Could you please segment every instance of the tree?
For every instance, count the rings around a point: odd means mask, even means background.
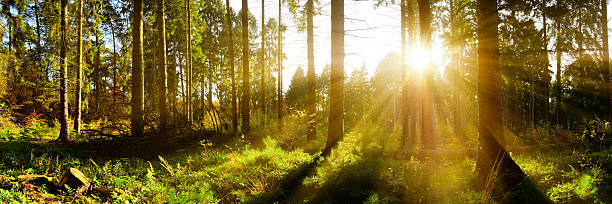
[[[322,154],[324,156],[330,155],[331,151],[343,137],[344,133],[343,101],[344,81],[344,0],[334,0],[331,3],[331,70],[330,100],[329,127],[328,136],[324,150]]]
[[[308,84],[307,107],[307,113],[308,117],[307,126],[307,141],[311,142],[316,139],[316,107],[315,81],[314,58],[314,47],[313,24],[313,0],[307,0],[306,6],[307,30],[307,45],[308,65],[307,76]]]
[[[400,33],[401,41],[400,39],[401,47],[401,82],[402,86],[401,95],[401,115],[402,133],[401,148],[404,148],[407,142],[409,135],[408,112],[409,114],[408,92],[407,77],[406,54],[406,0],[400,0],[400,29],[401,29]]]
[[[61,59],[60,68],[60,103],[62,111],[62,114],[60,118],[60,129],[59,136],[58,140],[67,142],[71,140],[69,130],[68,124],[69,116],[68,109],[67,86],[67,77],[68,79],[67,71],[68,67],[67,48],[67,43],[66,23],[67,19],[66,15],[67,9],[67,0],[61,0],[60,33],[61,31],[60,48],[60,61]]]
[[[305,76],[303,68],[300,65],[295,72],[292,78],[291,83],[288,90],[286,94],[286,103],[290,110],[297,111],[303,110],[306,98],[303,96],[307,95],[307,80]]]
[[[157,18],[156,22],[157,24],[158,46],[157,44],[158,52],[158,65],[159,79],[161,82],[159,89],[159,97],[158,110],[160,113],[160,130],[163,131],[167,128],[168,112],[167,87],[167,78],[166,55],[166,43],[165,20],[165,0],[157,0]]]
[[[423,94],[421,99],[422,109],[422,142],[425,149],[436,149],[435,140],[435,117],[433,105],[433,70],[428,64],[426,70],[425,68],[424,79]],[[428,58],[425,60],[429,61],[431,57],[431,53],[429,52],[431,49],[431,17],[430,0],[418,0],[419,16],[419,20],[421,39],[421,45],[423,49],[428,51]]]
[[[282,5],[282,0],[279,0],[278,27],[278,54],[277,52],[278,58],[278,65],[277,76],[278,74],[277,81],[278,79],[277,86],[278,97],[277,102],[277,113],[278,127],[280,131],[282,128],[283,123],[282,116],[283,116],[282,111],[283,102],[282,79],[282,25],[281,17]]]
[[[609,57],[608,36],[607,1],[608,0],[601,0],[601,23],[602,35],[601,33],[602,43],[602,68],[604,81],[603,82],[603,87],[604,107],[604,114],[608,120],[612,119],[611,111],[610,104],[611,106],[610,99],[610,62]]]
[[[82,78],[83,70],[82,65],[83,57],[83,53],[82,49],[83,45],[82,36],[82,32],[83,24],[82,26],[83,14],[83,0],[78,0],[78,14],[77,18],[78,24],[77,32],[78,44],[78,56],[76,76],[77,80],[76,84],[76,95],[75,99],[76,103],[74,126],[76,137],[80,137],[81,125],[82,101],[82,86],[83,76]]]
[[[265,0],[262,0],[261,11],[262,12],[261,17],[262,24],[261,39],[261,59],[260,63],[261,69],[261,100],[261,109],[265,117],[266,109],[266,93],[265,74],[266,70],[265,57],[265,17],[264,12],[265,4]]]
[[[186,93],[187,101],[186,108],[187,122],[193,122],[193,113],[192,94],[193,88],[192,75],[193,71],[192,66],[192,57],[191,28],[192,30],[191,21],[191,8],[190,10],[191,5],[190,0],[186,0],[186,5],[187,8],[186,13],[187,23],[186,27],[187,33],[186,39],[187,47],[187,74],[186,87],[187,95]]]
[[[249,65],[249,42],[248,35],[249,37],[248,22],[248,0],[242,0],[242,47],[243,56],[242,58],[243,68],[242,66],[243,74],[243,80],[242,82],[243,86],[241,103],[242,126],[242,130],[247,133],[250,128],[250,78]]]
[[[92,28],[91,28],[94,35],[93,45],[95,45],[94,52],[94,58],[93,82],[95,88],[94,91],[94,99],[93,101],[95,118],[100,118],[100,116],[103,112],[100,110],[101,104],[101,94],[104,88],[102,84],[102,73],[101,60],[102,48],[103,48],[101,40],[102,34],[100,26],[102,17],[100,13],[101,11],[100,5],[103,3],[99,0],[92,2],[95,4],[91,7],[94,9],[93,14],[93,20],[94,20]]]
[[[238,120],[237,112],[236,93],[235,73],[234,58],[234,50],[232,29],[233,25],[232,20],[232,15],[229,3],[229,0],[226,0],[226,5],[227,15],[226,13],[228,30],[229,45],[229,51],[228,49],[229,55],[230,66],[231,88],[231,104],[232,126],[232,132],[235,133],[237,132]]]
[[[498,21],[497,0],[478,0],[478,75],[478,96],[479,118],[479,149],[476,167],[476,172],[483,186],[493,188],[493,186],[486,186],[487,180],[500,181],[501,191],[506,192],[511,190],[524,180],[526,176],[524,173],[505,150],[503,140],[503,124],[501,116],[501,77],[498,40]]]
[[[132,56],[132,95],[131,104],[132,108],[131,119],[131,129],[133,137],[142,137],[144,133],[144,89],[143,55],[143,4],[142,0],[134,0],[133,10],[132,17],[133,15],[132,26],[133,31]]]

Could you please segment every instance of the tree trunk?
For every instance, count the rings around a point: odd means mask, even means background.
[[[237,132],[238,122],[237,110],[236,95],[235,71],[234,58],[234,49],[232,29],[233,29],[233,25],[229,0],[226,0],[227,19],[228,31],[229,45],[228,43],[229,51],[230,70],[231,84],[231,102],[232,124],[232,131],[234,134]]]
[[[111,31],[113,48],[113,77],[112,81],[113,85],[112,97],[113,105],[113,112],[116,117],[117,115],[117,104],[116,100],[117,90],[117,54],[116,49],[115,34],[115,30],[113,24],[113,20],[109,19]]]
[[[338,142],[341,140],[344,134],[343,96],[344,86],[344,8],[344,0],[335,0],[331,2],[331,81],[329,98],[330,102],[329,127],[328,136],[325,148],[322,154],[324,156],[330,155],[332,149],[336,147]]]
[[[265,19],[264,12],[265,4],[265,0],[261,0],[262,5],[261,7],[262,17],[261,21],[262,19],[261,44],[262,47],[261,52],[261,103],[261,109],[265,118],[266,114],[266,94],[265,73],[266,66],[265,61]],[[266,120],[264,118],[264,124]]]
[[[66,25],[67,17],[66,19],[67,5],[67,0],[61,0],[61,9],[60,30],[61,34],[60,45],[60,61],[61,59],[60,68],[60,103],[62,111],[62,115],[60,117],[60,129],[59,136],[58,140],[67,142],[71,140],[69,133],[68,120],[69,120],[67,90],[67,71],[68,67],[67,56],[67,42]]]
[[[248,132],[250,128],[250,83],[249,60],[249,49],[248,10],[248,0],[242,0],[242,11],[241,15],[242,25],[242,53],[243,51],[242,62],[243,79],[242,83],[243,87],[241,103],[242,129],[243,132]]]
[[[408,94],[407,78],[406,53],[406,0],[401,0],[400,3],[401,10],[400,11],[400,25],[401,49],[401,98],[400,102],[401,106],[401,116],[402,132],[401,149],[405,148],[409,134],[409,126],[408,122],[409,118],[408,115],[409,111]]]
[[[37,36],[36,43],[36,50],[38,57],[39,62],[38,62],[40,67],[41,65],[39,64],[43,62],[42,52],[41,39],[41,32],[42,32],[40,27],[40,9],[38,4],[38,0],[36,0],[34,1],[35,7],[35,14],[36,32]],[[49,74],[48,69],[45,65],[45,72],[44,79],[45,81],[48,80]]]
[[[157,11],[156,18],[157,30],[158,42],[157,46],[158,50],[158,61],[159,82],[159,97],[158,110],[160,113],[160,131],[164,132],[167,127],[168,113],[167,86],[167,68],[166,63],[167,58],[166,54],[165,21],[165,0],[157,0]]]
[[[187,119],[188,123],[193,121],[193,117],[192,92],[193,88],[192,87],[193,83],[192,82],[192,56],[191,33],[191,22],[190,7],[191,5],[190,0],[186,0],[187,8],[187,29],[186,27],[187,33],[187,37],[186,35],[187,43],[187,80],[186,78],[187,88]]]
[[[409,107],[407,107],[409,110],[409,114],[411,119],[409,122],[409,129],[410,141],[413,146],[417,146],[417,121],[419,121],[419,114],[420,110],[419,101],[420,101],[416,83],[413,83],[414,88],[410,90],[409,94],[413,97],[407,99],[410,103]],[[416,16],[414,12],[414,0],[408,0],[405,9],[407,17],[408,31],[408,40],[407,40],[411,47],[416,47]],[[410,76],[411,81],[416,79],[414,74]]]
[[[100,67],[101,61],[100,57],[101,53],[101,46],[102,48],[99,38],[99,34],[97,30],[93,33],[95,33],[95,42],[96,52],[94,58],[94,74],[93,72],[94,80],[94,88],[95,86],[94,95],[94,106],[95,114],[94,118],[100,118],[100,105],[101,84],[101,65]]]
[[[603,78],[604,76],[603,88],[604,106],[605,104],[604,115],[606,116],[607,120],[611,120],[612,118],[611,110],[610,105],[611,105],[610,100],[610,92],[609,88],[610,84],[610,67],[608,41],[608,35],[607,4],[607,0],[601,0],[601,4],[602,14],[601,18],[602,24],[602,49],[603,53],[602,60]]]
[[[169,119],[170,119],[169,123],[174,123],[177,113],[177,86],[178,82],[177,77],[177,71],[176,66],[177,68],[176,57],[176,49],[175,51],[168,55],[168,105],[171,110],[169,110]],[[176,42],[175,45],[176,47]]]
[[[282,0],[279,0],[278,26],[278,74],[277,78],[278,82],[277,84],[278,100],[277,108],[278,120],[278,127],[279,131],[282,130],[283,121],[282,118],[283,114],[282,113],[282,108],[283,104],[282,100],[283,98],[282,83],[282,27],[281,18],[282,4]]]
[[[562,83],[561,76],[561,45],[560,28],[560,24],[558,21],[556,24],[556,32],[557,36],[556,43],[556,79],[557,83],[556,90],[556,100],[555,115],[556,119],[555,119],[557,126],[560,125],[561,100]]]
[[[504,149],[503,132],[503,124],[501,116],[501,101],[500,84],[501,78],[498,42],[498,21],[497,0],[478,0],[478,63],[478,83],[479,129],[479,150],[476,168],[476,172],[485,188],[494,188],[486,183],[490,179],[501,187],[501,192],[508,192],[520,183],[526,177],[520,168],[512,159]]]
[[[133,31],[132,64],[132,98],[131,102],[132,107],[131,120],[131,129],[133,137],[142,137],[144,133],[144,93],[143,91],[144,87],[143,57],[143,4],[142,0],[134,0],[134,5],[132,27]]]
[[[546,0],[542,1],[542,15],[543,29],[544,49],[543,47],[544,56],[543,56],[545,63],[545,71],[549,71],[549,66],[548,45],[549,41],[548,40],[547,30],[548,26],[547,27],[546,5]],[[549,101],[550,97],[550,80],[547,80],[544,88],[545,96],[545,113],[544,111],[545,120],[549,125],[550,123],[550,105]],[[548,74],[546,74],[546,79],[549,79]]]
[[[424,73],[424,83],[421,101],[423,106],[422,119],[422,142],[425,149],[436,149],[435,136],[435,116],[433,104],[433,70],[429,63],[431,56],[431,34],[430,25],[431,17],[430,0],[418,0],[419,14],[419,19],[421,39],[421,44],[424,50],[428,51],[427,64]]]
[[[314,47],[313,24],[313,0],[308,0],[306,5],[307,25],[307,44],[308,66],[307,76],[308,84],[307,113],[308,117],[307,128],[307,141],[310,142],[314,141],[316,138],[316,106],[315,83],[315,77],[314,54]]]
[[[82,91],[82,80],[83,82],[82,76],[83,72],[82,71],[82,60],[83,56],[82,49],[83,45],[82,36],[82,32],[83,24],[82,26],[83,14],[83,0],[78,0],[79,5],[77,18],[78,20],[77,36],[78,40],[78,56],[76,76],[76,91],[75,102],[76,107],[75,114],[74,127],[76,138],[80,136],[81,127]]]

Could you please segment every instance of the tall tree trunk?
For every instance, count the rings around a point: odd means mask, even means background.
[[[344,114],[343,114],[344,69],[344,0],[335,0],[331,2],[331,81],[329,98],[330,102],[329,125],[328,137],[327,139],[325,148],[322,154],[324,156],[330,155],[332,149],[337,146],[337,144],[342,138],[344,134]]]
[[[479,150],[476,168],[476,172],[485,188],[488,187],[493,188],[493,186],[486,186],[487,180],[491,179],[501,187],[501,192],[507,193],[519,184],[526,177],[520,168],[512,159],[504,149],[503,132],[503,124],[501,116],[501,95],[500,91],[501,83],[501,77],[498,42],[498,21],[497,0],[478,0],[478,38],[478,82],[479,130]]]
[[[242,84],[243,86],[241,103],[242,127],[243,132],[248,132],[250,128],[250,83],[249,60],[249,49],[248,10],[248,0],[242,0],[242,11],[241,15],[242,27],[242,50],[243,54],[242,59],[242,64],[243,78]]]
[[[134,9],[132,14],[133,18],[132,25],[133,32],[132,63],[132,97],[131,101],[132,105],[131,122],[131,129],[133,137],[142,137],[144,133],[144,87],[143,57],[143,4],[142,0],[134,0]]]
[[[101,65],[100,67],[101,61],[100,56],[101,51],[101,47],[102,47],[100,42],[97,29],[96,28],[95,35],[95,40],[96,52],[94,58],[94,88],[95,86],[94,95],[94,107],[96,118],[99,118],[101,113],[100,110],[100,95],[102,90],[101,87]]]
[[[67,44],[66,23],[67,19],[66,15],[67,9],[67,0],[61,0],[61,9],[60,30],[61,34],[60,45],[60,61],[61,59],[60,68],[60,104],[62,108],[62,114],[60,118],[60,130],[58,140],[63,141],[71,141],[68,124],[69,116],[68,108],[67,85],[67,71],[68,67],[67,56]]]
[[[425,69],[424,83],[421,101],[423,106],[422,119],[422,142],[425,149],[436,149],[435,136],[435,116],[433,104],[433,70],[429,63],[431,56],[431,24],[431,17],[430,0],[418,0],[419,14],[419,19],[421,39],[421,45],[428,53],[427,62],[428,60],[427,66]]]
[[[419,100],[420,102],[418,91],[415,87],[418,87],[416,83],[413,83],[414,88],[409,92],[412,97],[406,100],[411,102],[410,106],[408,107],[411,120],[409,122],[409,129],[410,141],[413,146],[417,146],[417,123],[419,120],[420,105]],[[415,10],[414,6],[415,2],[414,0],[408,0],[405,9],[407,17],[408,31],[408,42],[412,48],[416,47],[416,17]],[[414,74],[410,76],[409,80],[414,82],[415,76]]]
[[[169,55],[168,64],[168,101],[169,107],[172,111],[169,111],[170,123],[174,123],[177,113],[177,83],[178,85],[177,75],[176,50]],[[175,45],[176,47],[176,42]]]
[[[234,58],[234,52],[233,35],[232,31],[233,25],[229,0],[226,0],[227,19],[228,31],[229,45],[228,43],[229,51],[230,70],[231,80],[231,102],[232,124],[232,132],[235,133],[237,132],[238,122],[237,110],[236,93],[235,71]]]
[[[408,94],[407,78],[406,53],[406,0],[401,0],[400,3],[401,10],[400,11],[400,25],[401,49],[401,87],[401,102],[400,100],[401,108],[401,116],[402,132],[401,149],[405,148],[409,134],[409,126],[408,122],[409,118],[408,115],[409,111]]]
[[[308,117],[307,130],[307,141],[311,142],[316,139],[316,106],[315,83],[315,77],[314,54],[314,46],[313,23],[313,0],[308,0],[306,5],[307,27],[307,44],[308,66],[307,76],[308,84],[307,113]]]
[[[611,105],[610,100],[610,62],[609,58],[608,35],[607,2],[608,0],[601,0],[601,5],[602,13],[601,17],[602,27],[602,48],[603,54],[602,59],[604,83],[603,81],[603,93],[605,109],[604,108],[605,113],[604,114],[608,120],[612,120],[612,114],[610,106]]]
[[[278,27],[278,74],[277,79],[278,81],[277,86],[278,98],[277,111],[278,119],[277,117],[278,123],[278,129],[282,131],[283,122],[282,117],[283,119],[283,112],[282,114],[283,108],[283,101],[282,80],[282,27],[281,18],[282,4],[282,0],[279,0]]]
[[[183,100],[183,115],[186,119],[187,113],[187,105],[186,98],[187,100],[186,90],[186,85],[185,80],[186,76],[186,66],[184,65],[179,65],[180,66],[179,71],[180,69],[180,77],[179,75],[181,90],[181,96]],[[179,63],[180,64],[180,62],[183,62],[184,57],[185,59],[184,53],[181,53],[181,59],[179,59]]]
[[[116,50],[115,33],[115,29],[113,25],[113,20],[109,19],[111,31],[113,48],[113,77],[112,81],[113,85],[112,97],[113,105],[113,112],[116,117],[117,113],[117,103],[116,99],[117,91],[117,54]]]
[[[191,5],[190,0],[186,0],[187,8],[187,15],[186,13],[187,21],[187,37],[186,35],[187,43],[187,77],[186,81],[187,85],[187,118],[188,122],[189,122],[193,121],[193,117],[192,92],[193,88],[192,87],[193,82],[192,81],[192,56],[191,33],[191,18],[190,7]]]
[[[37,36],[36,41],[36,54],[38,55],[39,65],[37,66],[41,66],[40,63],[44,62],[43,61],[42,53],[41,38],[40,13],[40,9],[38,4],[38,0],[36,0],[34,1],[35,7],[35,14],[36,32]],[[45,70],[44,80],[47,81],[49,76],[48,69],[45,65]]]
[[[545,63],[545,74],[549,69],[548,43],[549,43],[547,30],[548,26],[547,25],[546,4],[547,0],[543,0],[542,3],[542,15],[543,29],[544,49],[543,47],[544,56],[543,56]],[[549,101],[550,97],[550,80],[547,80],[544,88],[545,96],[545,113],[544,111],[545,120],[549,125],[550,123],[550,105]],[[548,79],[549,74],[546,74],[546,78]]]
[[[265,73],[266,66],[265,61],[265,15],[264,17],[265,0],[261,0],[262,5],[261,7],[262,17],[261,21],[262,19],[261,44],[262,47],[261,52],[261,103],[261,109],[265,118],[266,114],[266,94]],[[264,118],[264,124],[266,120]]]
[[[157,11],[156,18],[158,42],[157,46],[158,50],[157,52],[158,56],[158,61],[159,82],[159,97],[158,110],[160,113],[160,129],[163,133],[167,127],[168,113],[167,86],[167,65],[166,67],[167,59],[166,53],[165,22],[165,0],[157,0]]]
[[[561,100],[562,83],[561,76],[561,45],[560,28],[560,24],[558,21],[556,24],[556,36],[557,34],[556,41],[556,84],[557,82],[556,91],[556,100],[555,115],[555,119],[557,126],[560,125]]]
[[[450,30],[449,34],[451,40],[449,49],[451,50],[451,58],[452,64],[451,75],[453,83],[455,87],[453,94],[453,99],[454,101],[452,106],[453,108],[453,132],[455,136],[459,138],[463,138],[463,132],[461,112],[462,106],[461,101],[463,89],[463,76],[460,71],[460,55],[458,39],[455,34],[457,27],[456,23],[455,0],[450,0],[449,6],[450,10],[449,12],[450,26]]]
[[[82,80],[83,82],[82,76],[83,72],[82,71],[82,60],[83,56],[82,49],[83,45],[82,36],[82,32],[83,24],[82,26],[83,14],[83,0],[78,0],[79,5],[78,12],[77,22],[78,28],[77,27],[78,49],[78,56],[76,76],[77,80],[76,84],[76,94],[75,98],[76,106],[75,114],[74,127],[76,137],[80,136],[81,127],[82,91]]]

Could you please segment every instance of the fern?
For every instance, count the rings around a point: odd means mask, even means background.
[[[174,171],[172,167],[162,156],[158,155],[159,160],[160,159],[162,166],[163,167],[169,172],[171,176],[174,176]]]

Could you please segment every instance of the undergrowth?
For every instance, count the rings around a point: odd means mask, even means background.
[[[288,139],[291,135],[272,135],[264,139],[262,147],[256,147],[242,137],[236,137],[222,143],[209,139],[202,140],[200,145],[186,148],[154,158],[130,158],[96,157],[96,154],[51,143],[35,142],[24,137],[46,138],[55,133],[44,125],[36,125],[35,120],[29,127],[5,126],[0,133],[11,137],[4,137],[0,143],[0,203],[83,202],[143,203],[269,203],[273,202],[302,203],[479,203],[485,200],[482,193],[473,186],[475,162],[473,158],[439,161],[430,158],[399,160],[377,157],[373,152],[397,148],[399,144],[398,134],[385,134],[384,130],[374,129],[363,131],[355,130],[348,133],[331,156],[325,159],[317,158],[318,153],[306,151],[295,144],[299,139]],[[539,190],[555,203],[610,203],[611,188],[612,150],[596,151],[572,150],[512,155]],[[44,186],[30,185],[16,182],[17,176],[25,174],[39,174],[57,178],[70,167],[77,168],[90,178],[94,186],[108,189],[110,194],[94,194],[80,195],[73,190],[65,189],[59,192],[48,192]]]

